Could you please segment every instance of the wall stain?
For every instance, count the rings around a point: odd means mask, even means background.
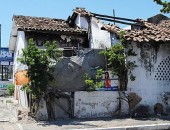
[[[140,57],[139,61],[141,62],[141,66],[142,66],[147,70],[145,71],[152,73],[150,72],[154,72],[154,66],[157,60],[157,55],[159,48],[159,44],[143,43],[144,44],[137,43],[137,47],[140,48]]]

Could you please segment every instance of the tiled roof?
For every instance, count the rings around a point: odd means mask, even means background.
[[[141,21],[142,28],[139,30],[131,30],[127,32],[126,31],[125,39],[128,41],[146,42],[154,41],[155,42],[169,42],[170,40],[170,30],[169,25],[170,27],[170,22],[162,21],[162,23],[166,22],[168,24],[164,25],[166,24],[158,24],[158,25],[146,22],[147,21]]]
[[[138,18],[139,23],[137,23],[141,25],[141,29],[139,30],[124,30],[126,34],[124,36],[126,40],[127,41],[144,42],[148,42],[152,41],[157,42],[170,42],[170,20],[164,20],[160,23],[156,25],[157,24],[153,24],[143,20],[139,20]],[[105,25],[101,28],[104,29],[110,32],[115,33],[118,35],[119,35],[120,31],[123,30],[118,27],[117,26],[108,24],[109,25]]]
[[[77,8],[73,10],[75,14],[76,13],[79,14],[82,16],[95,16],[90,12],[85,10],[85,8],[83,8],[75,7]]]
[[[59,32],[63,32],[78,33],[82,34],[87,33],[87,30],[78,28],[79,27],[74,28],[69,26],[66,22],[65,20],[60,19],[56,19],[40,17],[23,16],[21,15],[14,15],[13,18],[14,22],[18,29],[22,30],[26,30],[27,32],[27,30],[38,31],[46,31]]]
[[[104,24],[102,28],[100,29],[105,30],[106,30],[110,32],[115,33],[117,35],[119,35],[121,30],[118,26],[111,24]]]
[[[170,28],[170,20],[164,20],[160,22],[159,25],[159,26],[167,28]]]
[[[146,42],[154,41],[155,42],[169,42],[170,40],[170,20],[163,20],[158,24],[149,23],[149,22],[140,19],[136,19],[137,21],[138,27],[139,25],[141,29],[135,30],[124,30],[126,32],[125,37],[126,40],[129,41]],[[112,24],[104,24],[102,28],[100,29],[106,30],[110,32],[112,32],[118,35],[119,35],[120,31],[123,30],[118,27]],[[95,17],[93,13],[87,11],[83,8],[76,8],[75,10],[74,8],[74,13],[80,14],[82,16],[86,16]],[[162,15],[158,15],[159,17],[163,17]],[[168,18],[169,17],[165,18],[168,19]]]

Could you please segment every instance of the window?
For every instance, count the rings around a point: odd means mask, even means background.
[[[0,65],[0,80],[3,81],[8,81],[13,78],[13,70],[12,65]]]
[[[63,56],[67,57],[76,56],[76,48],[68,47],[64,47],[63,54]]]

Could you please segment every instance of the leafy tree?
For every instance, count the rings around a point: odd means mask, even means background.
[[[26,76],[29,78],[30,82],[26,85],[23,86],[23,89],[26,89],[32,96],[32,104],[29,106],[32,107],[31,112],[34,114],[36,114],[38,107],[39,102],[43,96],[44,98],[45,96],[46,103],[50,105],[50,98],[48,90],[49,86],[50,88],[50,83],[54,81],[54,78],[52,73],[54,69],[55,64],[58,62],[61,56],[61,51],[57,49],[57,44],[55,41],[51,42],[47,41],[44,45],[46,49],[47,50],[42,50],[37,47],[33,41],[33,39],[29,39],[29,42],[27,48],[23,49],[22,52],[23,52],[22,57],[18,59],[21,63],[28,66],[28,71]]]
[[[126,57],[130,55],[132,56],[136,56],[136,54],[130,49],[126,52],[125,53],[125,49],[127,49],[124,44],[125,41],[123,37],[125,33],[124,31],[121,31],[119,35],[120,39],[120,42],[114,45],[106,50],[100,52],[100,54],[104,54],[107,58],[108,60],[108,64],[109,68],[111,68],[113,74],[118,76],[119,84],[119,90],[125,90],[127,85],[127,74],[131,75],[130,76],[131,81],[134,81],[136,77],[132,74],[132,70],[136,67],[137,67],[135,63],[135,62],[128,61],[127,62]]]
[[[113,74],[118,76],[119,82],[120,84],[119,89],[122,90],[126,88],[127,79],[126,81],[127,75],[126,77],[127,71],[125,59],[126,58],[124,54],[124,46],[118,43],[117,44],[108,49],[101,52],[101,54],[103,54],[107,56],[108,60],[108,65],[110,69],[111,67],[112,71]]]
[[[164,2],[161,0],[155,0],[153,1],[160,5],[162,5],[162,9],[160,11],[163,13],[170,13],[170,2],[164,1]]]

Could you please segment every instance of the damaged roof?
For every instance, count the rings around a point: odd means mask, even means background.
[[[170,28],[170,20],[162,20],[159,24],[159,26],[166,28]]]
[[[169,19],[167,23],[167,21],[162,21],[162,23],[158,24],[148,23],[150,22],[144,21],[140,20],[142,21],[140,21],[142,26],[141,26],[139,30],[131,30],[127,31],[125,36],[124,36],[127,41],[145,42],[152,42],[150,41],[157,42],[169,42],[170,40],[170,24]],[[167,24],[162,24],[165,23]]]
[[[113,24],[104,24],[102,28],[100,29],[105,30],[106,30],[112,33],[115,33],[118,37],[122,29],[117,26]]]
[[[76,27],[74,28],[69,26],[66,21],[61,19],[57,19],[41,17],[24,16],[20,15],[14,15],[13,18],[14,22],[17,27],[18,30],[31,31],[44,31],[61,32],[78,33],[82,34],[86,34],[87,32],[87,30],[79,28],[80,27]]]
[[[170,20],[164,20],[162,21],[158,24],[149,23],[149,22],[143,20],[139,20],[139,21],[138,25],[140,29],[130,30],[124,30],[112,24],[113,25],[107,24],[109,25],[105,25],[101,28],[103,29],[116,34],[119,35],[120,31],[125,31],[125,33],[124,37],[126,40],[127,41],[144,42],[148,42],[152,41],[157,42],[169,42],[170,40]],[[140,26],[139,24],[140,22]]]
[[[90,17],[94,16],[92,13],[86,10],[85,9],[85,8],[76,7],[73,11],[75,13],[80,14],[80,16],[90,16]]]
[[[119,35],[121,31],[125,31],[126,34],[124,36],[126,40],[127,41],[144,42],[169,42],[170,40],[170,21],[167,16],[166,19],[167,20],[163,20],[157,24],[151,23],[148,22],[140,19],[136,19],[136,23],[135,21],[134,25],[139,27],[137,28],[139,29],[131,30],[124,30],[115,25],[111,24],[103,24],[102,30],[106,30],[110,32],[114,33],[119,36]],[[83,17],[94,17],[96,16],[92,13],[86,10],[84,9],[86,8],[80,8],[78,7],[72,11],[74,11],[74,13],[81,15]],[[161,17],[163,17],[162,15]],[[159,16],[160,18],[160,15]]]

